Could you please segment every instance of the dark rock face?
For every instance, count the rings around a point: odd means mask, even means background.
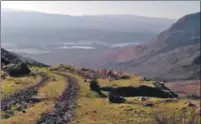
[[[121,96],[117,95],[112,92],[110,92],[109,95],[109,102],[114,103],[124,103],[126,100]]]
[[[20,64],[13,65],[12,67],[8,68],[8,74],[11,76],[17,77],[18,76],[28,75],[31,71],[30,70],[27,66],[27,65],[23,63],[18,63]]]
[[[92,80],[90,83],[90,89],[93,91],[100,92],[100,87],[97,81],[96,80]]]
[[[33,60],[22,57],[14,53],[8,51],[2,48],[1,49],[1,69],[6,72],[11,76],[21,76],[30,74],[31,71],[30,70],[28,67],[28,65],[42,66],[46,66],[45,65],[37,62]]]
[[[195,64],[200,64],[201,60],[200,62],[200,56],[196,58],[193,60],[194,65]]]
[[[100,89],[101,89],[100,86],[96,80],[92,80],[90,83],[90,88],[93,92],[94,91],[99,94],[99,96],[103,98],[107,96],[106,95],[102,93]]]
[[[4,65],[6,65],[10,63],[9,61],[4,58],[1,58],[1,67]]]
[[[20,56],[14,53],[8,51],[2,48],[1,49],[1,67],[3,67],[5,65],[11,64],[11,63],[15,64],[20,62],[25,64],[28,65],[41,66],[39,67],[46,66],[47,68],[47,65],[40,63],[31,59]]]
[[[172,93],[168,92],[158,88],[155,88],[147,86],[140,86],[138,87],[124,87],[112,88],[104,87],[100,89],[102,90],[111,92],[109,91],[111,91],[115,94],[119,96],[127,97],[138,96],[156,97],[163,98],[167,98],[178,97],[175,93],[175,96],[172,95]]]

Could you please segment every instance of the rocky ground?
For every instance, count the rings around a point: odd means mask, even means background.
[[[27,104],[37,102],[38,100],[33,98],[34,95],[37,94],[37,90],[42,86],[43,86],[48,79],[48,76],[43,73],[40,73],[40,74],[42,77],[42,79],[35,85],[31,87],[27,88],[24,89],[9,96],[2,99],[1,102],[1,110],[5,113],[1,114],[2,119],[3,118],[8,118],[13,115],[15,110],[20,111],[26,112],[25,111],[26,107],[27,109]]]
[[[71,120],[73,115],[73,108],[75,108],[75,104],[77,95],[79,88],[76,79],[70,76],[62,74],[58,74],[64,76],[66,78],[66,82],[68,82],[68,86],[61,97],[59,98],[58,102],[55,106],[55,111],[48,113],[42,115],[40,120],[36,123],[41,124],[66,124],[70,123]]]

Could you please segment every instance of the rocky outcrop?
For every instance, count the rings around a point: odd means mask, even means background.
[[[6,72],[11,76],[22,76],[27,75],[31,72],[28,66],[30,65],[39,66],[47,66],[45,65],[30,59],[26,58],[25,58],[14,53],[8,51],[2,48],[1,49],[1,69]]]
[[[40,66],[48,66],[46,65],[31,59],[21,56],[12,52],[6,50],[2,48],[1,49],[1,60],[2,64],[1,62],[1,67],[4,65],[6,65],[11,63],[16,64],[14,63],[19,63],[19,62],[23,63],[27,65]]]
[[[144,86],[146,85],[142,85],[138,87],[130,87],[132,86],[124,87],[115,87],[117,88],[109,87],[102,87],[101,90],[111,92],[112,90],[112,93],[118,96],[128,97],[141,96],[150,97],[167,98],[176,98],[178,97],[177,94],[176,94],[171,91],[171,92],[167,90],[162,89],[154,87]]]
[[[22,63],[19,63],[15,64],[10,64],[3,66],[2,70],[3,70],[9,74],[9,75],[14,77],[27,75],[30,74],[31,71],[30,70],[26,64]]]

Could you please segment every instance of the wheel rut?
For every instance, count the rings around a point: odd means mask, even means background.
[[[11,117],[14,113],[14,111],[12,107],[15,106],[15,110],[18,111],[24,111],[24,109],[26,109],[28,104],[36,102],[37,101],[33,101],[32,97],[37,94],[39,88],[45,84],[45,83],[49,78],[48,76],[43,73],[39,73],[40,76],[41,74],[42,79],[35,85],[32,86],[19,91],[20,92],[17,92],[2,99],[1,102],[1,110],[5,113],[2,115],[1,113],[1,117],[3,118],[7,118]]]
[[[68,87],[65,90],[62,95],[58,100],[58,104],[57,102],[55,106],[55,111],[48,113],[46,113],[42,115],[40,120],[38,120],[37,124],[69,124],[71,121],[73,117],[73,109],[75,108],[77,96],[78,95],[79,87],[77,81],[77,79],[68,75],[59,73],[55,73],[60,75],[64,77],[65,77],[66,83],[68,83]]]

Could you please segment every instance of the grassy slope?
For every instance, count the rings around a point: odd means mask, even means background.
[[[144,85],[154,87],[154,86],[151,82],[145,81],[143,81],[141,77],[137,76],[133,76],[132,78],[128,80],[129,79],[114,80],[110,81],[109,79],[98,79],[99,84],[100,82],[101,87],[110,86],[114,86],[114,85],[122,87],[120,86],[132,86],[136,87],[134,86]]]
[[[40,69],[37,70],[41,72],[46,72],[50,78],[46,85],[45,85],[38,90],[38,92],[37,96],[40,97],[46,98],[46,100],[39,102],[35,104],[29,104],[29,107],[27,108],[25,113],[21,112],[17,112],[10,118],[6,119],[2,119],[2,123],[5,124],[34,124],[40,119],[41,115],[41,114],[55,110],[54,109],[54,104],[56,103],[56,99],[62,94],[64,90],[67,86],[66,82],[65,82],[63,77],[58,75],[51,72],[47,72],[46,69],[44,68]]]
[[[99,98],[95,93],[90,91],[88,86],[89,84],[84,82],[84,79],[74,74],[70,74],[70,75],[75,77],[79,80],[80,90],[80,94],[77,103],[77,108],[75,111],[75,117],[72,123],[73,124],[126,124],[130,123],[135,124],[146,124],[144,123],[155,124],[154,116],[153,116],[156,110],[165,111],[163,114],[166,116],[172,115],[175,109],[182,112],[186,105],[185,104],[186,100],[172,100],[169,102],[164,102],[168,100],[169,99],[154,98],[150,98],[144,103],[152,103],[155,105],[152,107],[147,107],[143,106],[142,102],[140,102],[138,97],[131,97],[126,99],[135,104],[115,104],[109,103],[107,98]],[[101,86],[111,86],[115,84],[115,85],[122,86],[135,86],[143,84],[152,85],[147,82],[142,82],[139,77],[135,77],[137,78],[126,80],[122,80],[110,81],[106,79],[100,79],[99,81]],[[192,103],[199,105],[199,101],[192,101]],[[188,108],[188,112],[192,111],[195,109],[193,108]],[[190,117],[190,115],[187,116]]]
[[[23,89],[34,85],[40,81],[41,77],[42,76],[36,75],[38,76],[33,76],[17,77],[8,77],[5,79],[1,80],[1,86],[2,90],[1,95],[1,99],[5,97],[5,96],[9,96],[9,95],[14,93]]]
[[[172,100],[171,98],[169,102],[166,101],[170,99],[150,98],[143,103],[151,103],[155,106],[150,107],[146,107],[139,101],[139,97],[130,97],[125,99],[133,103],[127,104],[115,104],[109,103],[107,98],[101,98],[94,92],[90,91],[89,87],[89,83],[85,83],[83,78],[75,74],[67,73],[72,76],[77,78],[79,82],[80,90],[78,99],[77,103],[77,107],[75,111],[75,117],[72,122],[72,124],[132,124],[143,124],[147,123],[151,124],[155,124],[154,117],[155,110],[159,110],[162,111],[161,115],[170,116],[176,110],[180,112],[184,112],[186,104],[184,102],[189,101],[184,99],[180,100]],[[40,68],[32,67],[33,72],[45,72],[50,77],[51,77],[47,84],[40,88],[39,91],[38,96],[47,98],[46,100],[35,104],[30,104],[28,108],[25,113],[20,112],[16,112],[13,117],[7,119],[3,119],[1,123],[8,124],[14,123],[17,124],[35,124],[40,118],[42,113],[53,111],[56,100],[62,93],[67,85],[64,81],[63,77],[52,73],[46,68]],[[148,82],[142,81],[140,77],[135,76],[134,78],[127,80],[116,80],[110,81],[107,79],[100,79],[98,80],[101,87],[106,86],[111,86],[115,85],[122,86],[133,86],[146,85],[153,86],[152,82]],[[192,107],[187,107],[188,118],[190,116],[191,112],[197,109]],[[199,101],[190,101],[199,107]]]

